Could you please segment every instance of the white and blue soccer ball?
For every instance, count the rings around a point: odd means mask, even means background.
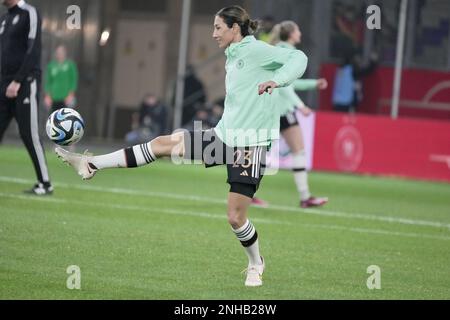
[[[84,131],[84,121],[79,113],[73,109],[69,108],[62,108],[53,112],[49,117],[46,124],[46,132],[49,138],[56,144],[65,146],[72,145],[76,143],[83,137]]]

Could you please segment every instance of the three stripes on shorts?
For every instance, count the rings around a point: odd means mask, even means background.
[[[264,148],[259,146],[254,149],[252,161],[252,174],[251,172],[252,177],[257,178],[257,180],[260,176],[260,167],[262,159],[261,158],[263,149],[261,148]]]

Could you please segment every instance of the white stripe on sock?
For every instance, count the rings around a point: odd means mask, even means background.
[[[253,225],[252,224],[250,228],[248,233],[247,231],[246,234],[242,236],[238,236],[239,241],[247,241],[251,239],[255,234],[256,231]]]
[[[141,145],[134,145],[132,148],[134,154],[136,159],[136,164],[139,166],[141,166],[147,163],[147,162],[144,155],[142,150],[141,149]]]
[[[233,229],[233,231],[236,235],[239,241],[247,241],[251,239],[254,235],[256,231],[254,227],[251,222],[247,219],[246,223],[241,227],[237,229]]]
[[[145,143],[152,159],[150,160],[155,161],[156,159],[156,157],[151,147],[151,143],[149,142],[147,143]]]

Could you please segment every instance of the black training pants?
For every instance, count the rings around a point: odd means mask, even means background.
[[[38,108],[40,81],[32,77],[29,77],[21,83],[20,89],[16,98],[10,99],[6,97],[6,90],[11,81],[4,80],[0,81],[0,143],[4,134],[13,116],[17,121],[21,138],[26,147],[34,165],[38,181],[42,183],[49,182],[48,170],[43,146],[40,140],[39,134],[38,117]]]

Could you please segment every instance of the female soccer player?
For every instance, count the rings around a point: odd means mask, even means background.
[[[279,90],[280,126],[280,130],[283,137],[291,150],[293,158],[293,172],[295,181],[300,197],[300,206],[304,208],[320,206],[327,202],[328,198],[313,197],[310,192],[307,178],[306,163],[306,155],[304,149],[304,142],[302,132],[295,113],[297,107],[301,111],[303,115],[307,116],[311,113],[311,109],[304,104],[295,92],[295,90],[327,89],[327,79],[298,79],[288,86]],[[274,26],[271,34],[270,43],[279,47],[291,49],[296,49],[295,45],[300,43],[301,39],[301,33],[297,24],[292,21],[284,21]],[[266,202],[258,198],[254,197],[252,203],[258,206],[267,206]]]
[[[279,135],[279,110],[276,104],[278,92],[275,88],[286,86],[304,74],[308,59],[302,51],[275,47],[255,39],[252,34],[257,27],[257,22],[252,20],[244,9],[238,6],[230,6],[222,9],[215,15],[213,38],[217,41],[220,48],[224,48],[226,56],[226,93],[224,114],[215,128],[204,131],[177,132],[167,136],[160,136],[147,143],[123,149],[109,154],[97,156],[75,154],[58,147],[54,150],[65,161],[72,165],[84,179],[91,179],[98,170],[119,167],[135,167],[145,165],[165,156],[177,156],[193,160],[202,160],[206,167],[225,163],[227,166],[229,189],[227,208],[228,219],[233,231],[244,247],[249,260],[245,286],[262,286],[262,276],[264,269],[264,261],[260,254],[257,233],[253,225],[247,218],[247,210],[263,176],[265,151]]]

